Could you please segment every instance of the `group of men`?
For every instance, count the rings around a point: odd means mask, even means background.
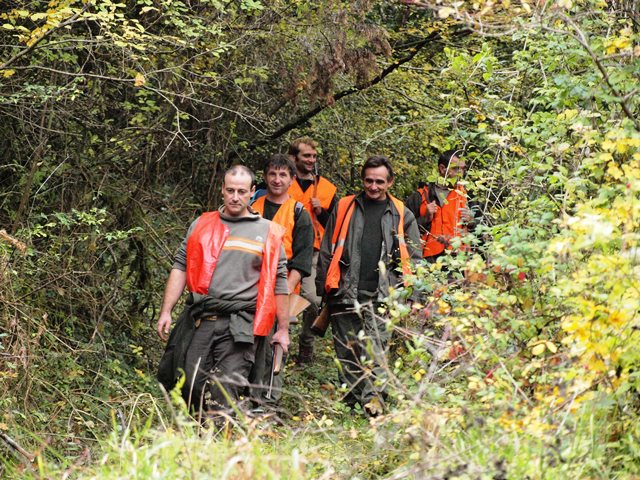
[[[183,370],[182,396],[193,411],[215,415],[239,407],[243,397],[255,405],[280,399],[283,375],[271,376],[274,346],[289,351],[289,294],[297,292],[310,303],[302,315],[297,363],[303,365],[312,361],[314,337],[311,326],[322,304],[328,309],[341,384],[346,386],[345,402],[373,416],[384,412],[386,393],[384,363],[390,332],[378,311],[393,286],[401,285],[413,262],[432,261],[450,249],[453,238],[462,236],[473,218],[467,205],[466,192],[457,182],[466,166],[455,150],[443,153],[437,166],[442,177],[453,182],[424,185],[404,203],[389,193],[395,179],[392,165],[384,155],[369,157],[361,168],[362,192],[337,199],[336,186],[317,172],[317,143],[307,136],[292,141],[287,155],[275,153],[264,165],[263,176],[267,193],[250,203],[255,191],[255,176],[249,168],[238,164],[225,172],[222,190],[223,204],[218,211],[204,213],[192,223],[178,251],[166,285],[156,330],[161,338],[169,341],[159,369],[159,379],[167,389],[174,386]],[[185,307],[169,337],[172,311],[187,286],[189,294]]]

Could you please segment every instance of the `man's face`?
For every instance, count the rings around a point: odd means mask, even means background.
[[[287,168],[270,168],[265,175],[265,179],[268,193],[275,196],[279,196],[287,192],[292,182],[292,176]]]
[[[230,216],[237,217],[246,216],[248,213],[248,205],[251,197],[255,189],[251,184],[251,177],[245,172],[240,171],[234,175],[228,174],[225,177],[222,189],[224,204],[225,207],[224,212]]]
[[[317,161],[317,153],[316,149],[311,146],[307,144],[301,143],[299,146],[299,151],[293,160],[295,164],[297,170],[300,175],[310,175],[314,174],[315,170],[315,165]]]
[[[438,166],[440,175],[454,182],[456,182],[462,179],[464,175],[466,165],[464,160],[454,155],[449,162],[448,172],[446,167],[440,163]]]
[[[393,184],[393,180],[389,178],[389,172],[385,165],[373,168],[369,168],[364,171],[363,182],[365,195],[369,199],[379,201],[387,198],[387,192]]]

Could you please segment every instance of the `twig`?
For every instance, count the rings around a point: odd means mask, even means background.
[[[22,57],[29,53],[43,40],[48,37],[53,33],[58,30],[67,26],[75,22],[80,16],[82,14],[88,10],[92,3],[87,3],[81,10],[65,21],[60,23],[47,31],[41,36],[37,39],[27,48],[19,52],[4,63],[0,66],[0,70],[3,70]]]
[[[625,114],[633,123],[637,131],[640,131],[640,124],[632,112],[627,102],[629,95],[622,95],[612,84],[608,73],[603,64],[593,50],[592,50],[584,33],[575,23],[571,18],[565,15],[560,15],[560,18],[573,28],[575,34],[571,35],[585,50],[589,55],[601,74],[607,86],[611,92],[616,98],[618,102],[621,106]]]
[[[451,326],[447,325],[440,340],[440,348],[435,352],[433,352],[433,356],[427,375],[428,383],[431,383],[435,374],[437,366],[438,366],[440,353],[446,348],[446,343],[450,336],[451,330]]]
[[[35,456],[28,452],[15,441],[3,432],[0,432],[0,438],[10,447],[14,450],[19,453],[27,459],[28,459],[31,464],[35,461]]]
[[[23,242],[8,234],[5,229],[0,229],[0,240],[4,240],[19,250],[22,254],[26,253],[27,245]]]

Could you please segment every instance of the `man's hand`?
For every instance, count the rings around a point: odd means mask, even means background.
[[[437,235],[439,236],[435,236],[436,240],[447,248],[450,246],[450,242],[451,236],[449,235]]]
[[[315,215],[317,216],[321,214],[322,212],[322,208],[321,203],[319,198],[314,197],[312,198],[311,199],[311,204],[314,210]]]
[[[435,201],[426,204],[426,217],[427,221],[431,222],[433,218],[439,207]]]
[[[162,340],[167,341],[172,320],[171,313],[182,293],[186,284],[186,272],[173,268],[170,273],[165,289],[162,305],[157,325],[157,333]]]
[[[172,320],[170,313],[161,313],[158,320],[157,325],[157,332],[159,336],[163,341],[167,341],[169,334],[171,324]]]
[[[277,343],[280,344],[282,348],[284,353],[288,353],[288,347],[290,342],[289,337],[288,329],[278,328],[272,337],[271,344]]]
[[[290,293],[294,293],[296,288],[300,282],[302,278],[302,274],[297,270],[294,269],[290,270],[288,274],[287,281],[288,289]]]

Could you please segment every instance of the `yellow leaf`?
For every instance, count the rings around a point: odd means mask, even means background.
[[[1,70],[2,74],[2,76],[6,78],[9,77],[13,76],[16,73],[15,70],[11,69]]]
[[[557,351],[557,346],[553,343],[548,341],[544,343],[546,347],[551,353],[555,354]]]
[[[616,152],[623,154],[627,152],[629,148],[629,146],[625,139],[621,139],[616,142]]]
[[[607,172],[612,178],[616,179],[620,179],[623,175],[623,173],[617,165],[613,162],[611,162],[608,167]]]
[[[615,149],[616,145],[615,143],[610,140],[605,140],[601,145],[604,150],[608,150],[611,151]]]
[[[456,12],[455,8],[449,7],[442,7],[438,12],[438,14],[439,18],[443,19],[447,18]]]
[[[365,410],[366,410],[371,414],[376,415],[383,414],[384,412],[384,408],[379,398],[375,397],[369,401],[369,402],[364,405]]]
[[[145,85],[146,81],[146,80],[143,74],[139,73],[137,73],[134,80],[134,86],[137,87],[141,87]]]
[[[631,45],[631,43],[630,39],[625,37],[621,37],[614,40],[614,45],[617,49],[621,50]]]
[[[536,355],[541,355],[545,350],[545,343],[541,343],[537,345],[535,345],[532,349],[532,354],[538,356]]]

